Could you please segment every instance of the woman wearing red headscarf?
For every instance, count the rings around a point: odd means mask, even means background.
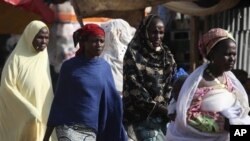
[[[126,141],[126,135],[123,128],[122,121],[122,104],[121,99],[115,88],[114,82],[109,64],[103,59],[99,57],[103,50],[105,37],[104,30],[95,24],[87,24],[75,32],[73,36],[75,44],[79,43],[80,47],[75,57],[63,63],[60,74],[57,88],[54,100],[53,101],[48,122],[48,128],[44,140],[48,139],[52,130],[55,126],[57,135],[59,141],[65,140],[74,141],[82,140],[87,141]]]

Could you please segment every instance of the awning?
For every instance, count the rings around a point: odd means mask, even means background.
[[[0,14],[1,12],[0,21],[0,34],[16,33],[17,34],[22,33],[22,32],[28,23],[33,20],[41,20],[45,22],[46,24],[50,24],[54,22],[54,13],[49,7],[43,0],[0,0]]]

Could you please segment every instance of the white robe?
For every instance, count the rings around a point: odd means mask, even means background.
[[[203,73],[205,69],[207,66],[207,64],[204,64],[196,69],[187,79],[183,85],[180,92],[177,103],[176,112],[177,110],[177,115],[175,121],[170,124],[169,125],[167,131],[166,140],[169,141],[222,141],[228,141],[229,139],[229,134],[228,132],[218,133],[207,133],[201,132],[195,129],[187,124],[187,111],[190,106],[197,87],[202,78]],[[232,72],[225,72],[225,74],[232,82],[233,87],[239,92],[242,106],[243,107],[249,108],[247,95],[243,87],[239,81],[233,74]],[[250,117],[247,115],[245,115],[245,117]],[[241,120],[240,116],[238,120]]]

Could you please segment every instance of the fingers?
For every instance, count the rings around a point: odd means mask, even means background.
[[[238,106],[233,106],[235,107],[232,107],[222,111],[221,114],[226,117],[230,119],[232,118],[236,118],[240,116],[242,112],[242,108]]]

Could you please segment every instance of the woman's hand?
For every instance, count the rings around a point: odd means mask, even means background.
[[[168,112],[167,107],[162,104],[158,103],[160,104],[156,104],[156,109],[155,109],[157,113],[158,113],[163,117],[161,118],[168,119]]]
[[[229,119],[231,119],[236,118],[240,116],[242,112],[242,107],[238,104],[236,104],[236,105],[222,111],[221,112],[222,115]]]

